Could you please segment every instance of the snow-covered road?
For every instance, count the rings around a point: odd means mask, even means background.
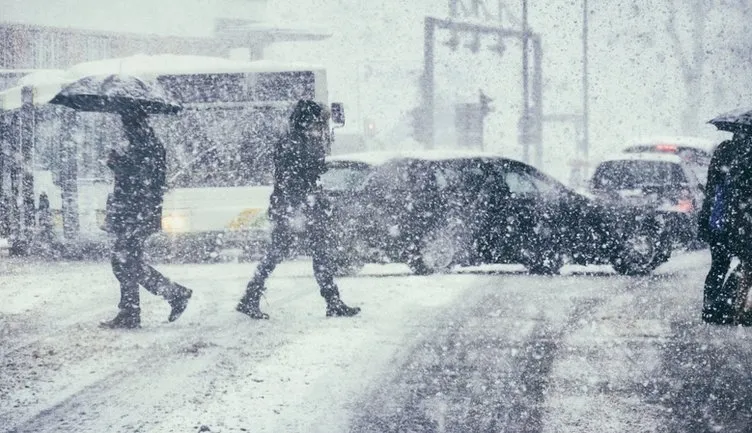
[[[159,268],[195,290],[189,309],[178,322],[166,324],[168,305],[158,298],[143,294],[143,329],[124,332],[99,329],[96,324],[114,314],[118,293],[106,263],[24,264],[3,260],[0,268],[0,432],[196,432],[203,426],[213,432],[469,431],[601,432],[606,431],[687,431],[714,423],[725,431],[752,424],[752,405],[738,402],[752,396],[752,377],[742,361],[751,355],[748,329],[707,327],[698,322],[702,280],[709,258],[703,251],[676,258],[646,279],[615,276],[608,268],[566,269],[566,276],[537,278],[516,272],[514,267],[477,268],[448,275],[417,277],[399,265],[369,266],[360,277],[339,279],[344,301],[364,308],[360,316],[350,319],[327,319],[307,262],[285,262],[272,276],[262,308],[271,315],[271,321],[251,321],[233,310],[254,264],[166,265]],[[733,415],[715,410],[735,402]],[[737,391],[738,398],[723,393],[723,389]]]

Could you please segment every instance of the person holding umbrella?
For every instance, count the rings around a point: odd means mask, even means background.
[[[723,141],[714,150],[708,170],[704,201],[698,217],[698,238],[708,243],[711,251],[711,265],[705,280],[703,302],[702,321],[712,324],[730,324],[735,322],[734,300],[736,293],[738,281],[731,282],[726,280],[732,257],[736,256],[746,264],[752,259],[749,243],[752,233],[744,233],[743,221],[745,220],[742,202],[752,186],[752,173],[748,165],[752,160],[752,124],[747,125],[747,120],[752,120],[743,110],[722,115],[708,122],[720,129],[733,132],[733,139]]]
[[[260,298],[265,288],[263,284],[276,267],[290,252],[296,237],[296,231],[306,230],[311,241],[314,275],[326,304],[326,316],[347,317],[357,315],[361,308],[348,306],[341,300],[339,291],[334,281],[332,250],[335,246],[330,232],[331,228],[329,205],[318,185],[319,178],[325,170],[325,157],[328,146],[328,111],[323,105],[311,100],[299,100],[290,116],[288,134],[276,143],[273,156],[274,170],[274,186],[270,199],[269,216],[273,226],[270,246],[258,265],[244,295],[238,304],[236,310],[254,319],[269,319],[268,315],[260,310]],[[296,216],[303,215],[304,223],[296,224]]]
[[[112,75],[101,77],[87,77],[64,88],[51,102],[84,111],[116,113],[120,115],[128,145],[123,149],[114,149],[110,152],[107,164],[114,174],[114,189],[108,198],[106,222],[106,229],[115,236],[111,259],[112,270],[120,285],[119,313],[111,320],[101,323],[102,327],[114,329],[131,329],[141,327],[139,285],[153,294],[163,296],[172,308],[168,317],[169,322],[177,320],[187,307],[192,291],[172,281],[144,262],[144,246],[148,237],[160,230],[163,199],[166,188],[166,152],[164,146],[157,138],[147,119],[149,114],[176,113],[181,107],[168,99],[165,92],[154,84],[146,83],[135,77]]]
[[[140,326],[140,309],[139,284],[155,295],[161,295],[170,303],[171,311],[167,321],[175,321],[185,310],[192,291],[179,284],[172,282],[155,269],[143,262],[144,246],[149,236],[161,229],[162,204],[166,186],[166,160],[164,148],[147,122],[147,115],[142,111],[135,109],[121,114],[125,133],[129,145],[122,154],[115,150],[110,153],[107,166],[114,171],[115,184],[108,211],[108,230],[115,235],[111,261],[113,272],[120,284],[121,296],[118,306],[120,311],[115,318],[100,325],[109,328],[136,328]]]

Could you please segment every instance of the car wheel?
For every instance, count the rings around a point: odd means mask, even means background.
[[[670,252],[665,245],[660,235],[657,225],[650,222],[645,222],[629,232],[623,239],[619,255],[612,258],[612,266],[619,274],[626,275],[644,275],[648,274],[669,258]]]
[[[448,272],[455,263],[455,259],[463,252],[463,247],[462,234],[459,230],[448,225],[443,225],[432,230],[422,238],[416,254],[412,256],[408,262],[409,266],[414,273],[420,275],[427,275],[435,273]]]
[[[531,274],[542,275],[553,275],[558,274],[564,263],[564,256],[560,250],[554,229],[551,225],[544,222],[539,222],[534,229],[534,237],[528,241],[528,245],[524,245],[522,251],[523,263]]]

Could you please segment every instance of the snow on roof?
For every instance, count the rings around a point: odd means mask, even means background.
[[[328,161],[350,161],[361,162],[373,165],[381,165],[393,159],[419,159],[435,161],[463,158],[477,158],[481,157],[494,158],[503,158],[508,159],[499,154],[489,152],[472,150],[456,149],[434,149],[430,150],[383,151],[362,152],[329,156]]]
[[[19,86],[33,86],[38,84],[53,83],[59,83],[67,81],[64,70],[60,69],[45,69],[41,70],[35,70],[20,78],[15,84]]]
[[[328,38],[332,36],[331,31],[327,28],[320,26],[272,22],[250,22],[239,24],[223,30],[229,33],[239,33],[243,34],[252,33],[262,33],[266,37],[276,41],[297,40],[318,40]]]
[[[305,70],[322,69],[322,66],[304,63],[284,62],[278,62],[266,60],[256,61],[241,61],[218,57],[186,55],[163,54],[159,55],[136,55],[128,57],[88,62],[77,64],[66,71],[66,75],[76,79],[91,75],[122,74],[136,75],[147,79],[153,76],[168,74],[222,73],[262,72],[300,71]]]
[[[15,86],[0,92],[0,110],[10,110],[20,108],[22,104],[22,89],[26,86],[32,86],[33,96],[33,102],[36,104],[41,104],[49,102],[61,89],[65,85],[73,81],[66,78],[63,70],[54,69],[52,70],[35,70],[20,78]]]
[[[600,162],[615,161],[627,161],[638,160],[660,162],[682,163],[683,162],[682,158],[677,155],[669,153],[617,153],[605,158]]]
[[[640,137],[631,141],[625,148],[644,145],[657,145],[662,144],[696,148],[703,150],[710,153],[718,143],[717,141],[700,137],[688,136],[657,135],[657,136]]]

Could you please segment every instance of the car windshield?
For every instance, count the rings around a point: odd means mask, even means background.
[[[371,171],[371,167],[367,164],[359,163],[336,162],[332,163],[328,163],[327,171],[320,177],[320,183],[325,190],[336,191],[353,191],[361,188],[365,180]]]
[[[661,161],[639,160],[620,160],[616,161],[607,161],[600,164],[593,175],[592,182],[592,188],[602,190],[639,189],[646,186],[666,186],[677,187],[687,183],[687,178],[678,164]]]
[[[652,153],[665,154],[667,153],[674,154],[680,157],[688,169],[690,169],[699,182],[704,185],[706,181],[708,167],[710,163],[711,155],[705,150],[687,146],[675,145],[666,144],[668,145],[638,145],[626,149],[625,152],[630,153]]]
[[[430,162],[408,159],[398,159],[386,163],[377,168],[370,177],[368,181],[369,188],[384,194],[392,194],[393,192],[410,191],[422,188],[433,176],[435,170]]]

